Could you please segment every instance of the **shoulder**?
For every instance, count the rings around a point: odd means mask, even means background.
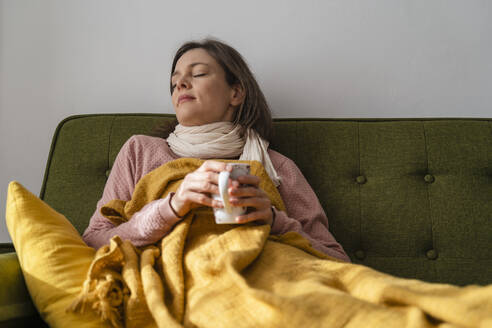
[[[168,147],[167,144],[166,140],[162,138],[144,135],[133,135],[125,143],[127,147],[134,147],[151,146],[151,147],[155,146]]]
[[[150,154],[148,155],[157,154],[166,154],[170,156],[174,155],[171,151],[168,145],[166,140],[162,138],[144,135],[133,135],[128,139],[122,147],[120,151],[125,151],[131,154],[138,155]]]
[[[297,167],[293,160],[282,154],[274,150],[270,149],[268,149],[268,153],[275,169],[278,170],[282,168],[291,167]]]
[[[143,135],[133,135],[125,142],[120,151],[122,155],[130,158],[138,162],[150,160],[153,164],[163,163],[178,158],[178,156],[172,152],[168,145],[166,140],[162,138]]]
[[[120,162],[127,163],[128,166],[132,167],[135,183],[147,173],[167,162],[178,158],[178,156],[172,152],[168,145],[166,140],[162,138],[143,135],[132,135],[125,143],[122,147],[118,156]]]

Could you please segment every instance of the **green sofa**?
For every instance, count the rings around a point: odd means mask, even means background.
[[[483,285],[492,283],[492,155],[492,119],[275,119],[275,137],[271,147],[291,158],[297,163],[317,194],[328,216],[331,231],[344,248],[353,261],[397,276],[458,285],[478,284]],[[133,134],[148,134],[157,123],[175,118],[168,114],[95,114],[69,117],[60,123],[53,138],[40,197],[56,210],[64,214],[80,233],[84,231],[100,197],[112,164],[121,146]],[[0,257],[0,327],[44,326],[29,297],[15,253],[4,243]]]

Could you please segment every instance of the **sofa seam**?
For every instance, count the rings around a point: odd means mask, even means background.
[[[362,227],[362,210],[361,189],[361,184],[358,184],[358,189],[359,211],[359,249],[363,250]],[[360,122],[357,122],[357,142],[358,164],[358,174],[360,177],[361,173],[361,162],[360,141]]]
[[[489,120],[487,121],[490,129],[490,136],[492,142],[492,121]],[[492,175],[492,168],[489,168],[489,169],[491,172],[491,177]],[[491,153],[492,152],[489,152],[489,157]]]
[[[299,122],[296,122],[295,125],[295,131],[296,131],[295,135],[295,139],[298,140],[299,140]],[[299,147],[297,143],[296,144],[295,154],[296,158],[299,158],[299,150],[298,146]]]
[[[432,214],[432,206],[430,198],[429,184],[426,184],[426,189],[427,201],[429,210],[429,214],[431,225],[431,230],[430,228],[432,247],[435,250],[437,242],[435,241],[436,235],[434,231],[435,224],[433,215]],[[424,139],[424,147],[426,158],[426,174],[430,174],[429,165],[428,141],[425,125],[425,121],[421,121],[423,131]],[[433,266],[434,276],[437,277],[437,274],[435,266]]]
[[[111,142],[113,130],[113,127],[117,116],[113,116],[110,127],[109,135],[108,140],[108,144],[107,161],[107,170],[111,170],[110,160],[111,148]]]

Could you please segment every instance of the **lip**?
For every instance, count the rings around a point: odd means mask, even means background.
[[[182,95],[181,96],[180,95],[178,99],[178,103],[179,105],[182,101],[183,102],[195,99],[196,98],[189,95]]]

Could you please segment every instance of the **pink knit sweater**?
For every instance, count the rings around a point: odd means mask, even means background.
[[[136,135],[128,139],[118,154],[104,189],[102,197],[97,204],[97,207],[83,236],[84,241],[91,247],[98,248],[108,243],[111,237],[118,235],[123,239],[130,240],[135,246],[142,246],[154,243],[170,232],[181,219],[175,216],[169,204],[169,196],[163,199],[156,200],[146,205],[127,222],[116,226],[100,214],[100,208],[113,199],[130,200],[135,187],[140,178],[149,172],[167,162],[180,157],[171,151],[165,139],[141,135]],[[294,162],[276,151],[268,150],[272,162],[281,179],[281,183],[278,189],[286,207],[286,212],[275,210],[275,219],[271,230],[271,234],[283,234],[289,231],[298,232],[309,240],[314,248],[329,255],[346,261],[350,261],[343,249],[328,230],[328,220],[314,192]]]

